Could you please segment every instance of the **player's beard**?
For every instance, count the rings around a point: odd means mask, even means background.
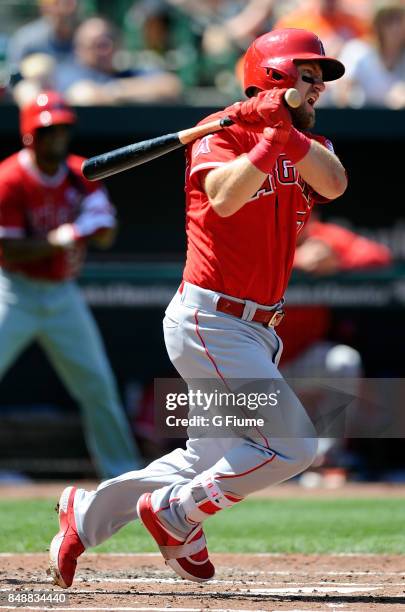
[[[294,127],[300,130],[307,130],[313,128],[315,124],[315,109],[311,113],[307,111],[304,105],[302,105],[297,108],[290,108],[290,113],[292,117],[292,122]]]

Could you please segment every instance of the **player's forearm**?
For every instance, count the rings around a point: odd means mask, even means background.
[[[213,170],[207,176],[205,182],[205,190],[208,197],[213,208],[219,216],[224,217],[230,216],[236,212],[246,204],[261,187],[265,179],[266,175],[255,167],[245,155],[244,155],[231,162]]]
[[[57,248],[49,243],[47,240],[37,239],[5,239],[0,242],[3,250],[3,256],[6,262],[11,263],[21,263],[40,260],[50,256],[54,254]]]
[[[302,178],[307,183],[318,193],[326,198],[333,199],[338,197],[343,194],[347,186],[347,177],[343,166],[336,155],[315,140],[312,140],[310,149],[303,159],[296,163],[297,170]]]

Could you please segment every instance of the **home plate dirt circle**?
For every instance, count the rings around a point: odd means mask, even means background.
[[[204,584],[197,584],[179,579],[165,567],[160,554],[98,554],[86,553],[81,558],[76,580],[71,590],[62,590],[51,585],[46,574],[47,554],[0,554],[0,610],[17,609],[9,605],[7,595],[11,592],[32,593],[43,591],[68,595],[68,602],[50,606],[34,604],[19,605],[18,610],[121,611],[134,611],[196,612],[202,610],[216,612],[252,610],[270,612],[274,610],[304,611],[337,610],[345,612],[383,610],[387,612],[400,609],[405,603],[405,557],[398,555],[283,555],[261,554],[213,554],[212,558],[217,570],[216,579]]]

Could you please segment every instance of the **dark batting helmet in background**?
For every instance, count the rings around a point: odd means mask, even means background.
[[[289,88],[294,86],[299,75],[296,62],[315,60],[319,62],[322,70],[324,82],[339,79],[344,73],[345,69],[342,63],[332,57],[327,57],[321,40],[314,33],[301,29],[287,28],[274,30],[259,37],[249,47],[244,58],[244,89],[247,96],[252,96],[254,87],[263,90],[274,88]]]

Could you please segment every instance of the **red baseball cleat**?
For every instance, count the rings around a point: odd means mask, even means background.
[[[171,567],[181,578],[197,582],[203,582],[213,578],[215,571],[213,564],[209,560],[205,537],[202,529],[200,525],[196,526],[187,537],[185,541],[180,541],[169,532],[167,528],[162,525],[158,518],[157,513],[153,510],[151,502],[151,493],[145,493],[140,498],[137,505],[137,513],[142,523],[156,541],[167,565]]]
[[[64,588],[70,587],[73,581],[77,564],[77,559],[85,550],[77,532],[73,508],[74,497],[76,492],[76,487],[71,486],[64,489],[62,493],[56,509],[59,513],[59,531],[54,537],[51,543],[49,552],[50,562],[49,568],[47,572],[52,578],[54,584]]]

